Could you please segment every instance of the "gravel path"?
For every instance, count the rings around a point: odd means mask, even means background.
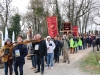
[[[44,71],[44,75],[96,75],[94,74],[90,74],[83,72],[82,73],[82,69],[81,71],[78,65],[77,66],[78,63],[82,58],[83,57],[87,55],[91,50],[92,52],[91,48],[89,48],[85,50],[78,51],[78,53],[73,54],[69,54],[70,60],[70,64],[64,63],[62,61],[62,56],[60,56],[60,62],[59,63],[55,63],[54,65],[54,69],[48,69]],[[33,70],[31,70],[31,61],[30,60],[26,60],[26,64],[24,66],[24,75],[42,75],[39,73],[35,74]],[[4,75],[4,69],[0,69],[0,75]]]

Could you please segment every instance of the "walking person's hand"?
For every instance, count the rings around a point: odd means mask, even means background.
[[[49,47],[46,48],[49,49]]]
[[[5,56],[4,55],[4,54],[3,52],[0,56],[1,57]]]
[[[12,57],[8,58],[11,59],[12,59]]]

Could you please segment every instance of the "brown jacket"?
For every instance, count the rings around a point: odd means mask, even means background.
[[[2,58],[2,62],[8,62],[9,57],[12,57],[12,53],[14,46],[12,45],[4,45],[0,51],[0,56],[3,54],[5,49],[8,48],[10,49],[8,50],[10,50],[8,55],[3,55]]]

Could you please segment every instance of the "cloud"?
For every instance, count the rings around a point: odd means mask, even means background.
[[[13,0],[11,4],[12,6],[13,7],[18,8],[19,12],[21,13],[25,13],[27,10],[27,6],[28,8],[29,2],[31,0]]]

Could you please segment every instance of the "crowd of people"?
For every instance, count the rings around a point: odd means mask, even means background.
[[[36,70],[35,71],[35,73],[41,72],[42,74],[44,73],[44,66],[46,70],[47,69],[52,69],[54,68],[54,64],[57,63],[59,63],[60,59],[59,58],[62,54],[63,58],[63,61],[61,62],[66,63],[66,61],[69,65],[70,63],[69,54],[73,54],[76,53],[81,50],[84,50],[89,47],[93,47],[93,51],[94,51],[94,47],[98,48],[96,49],[99,50],[100,41],[100,37],[99,37],[95,35],[91,35],[81,36],[81,35],[78,37],[74,36],[70,34],[66,35],[59,36],[52,38],[49,36],[45,37],[47,38],[41,39],[45,42],[44,47],[42,43],[42,46],[46,49],[42,49],[43,48],[39,45],[39,41],[37,44],[37,42],[35,43],[31,43],[33,44],[29,46],[31,46],[30,52],[32,63],[32,69]],[[37,40],[38,37],[41,38],[40,35],[41,34],[39,34],[35,35],[32,39]],[[41,51],[42,50],[42,51],[44,50],[44,52],[42,52],[46,54],[42,54]],[[40,70],[40,63],[41,65],[41,71]],[[39,50],[37,49],[39,46]],[[45,65],[44,63],[45,61]]]
[[[23,67],[25,63],[25,57],[29,54],[31,58],[32,66],[31,70],[32,69],[34,69],[35,73],[41,72],[41,75],[45,74],[44,73],[44,70],[49,69],[54,69],[55,62],[56,63],[61,63],[59,62],[60,60],[60,55],[63,56],[63,61],[61,62],[66,63],[66,61],[69,65],[70,63],[69,54],[73,54],[76,53],[81,50],[85,50],[88,47],[93,47],[93,51],[94,51],[94,47],[98,48],[97,49],[97,51],[99,51],[100,45],[100,35],[96,36],[97,35],[91,35],[81,36],[81,35],[77,37],[72,35],[72,34],[65,35],[59,36],[52,38],[49,36],[45,37],[47,38],[42,38],[40,34],[35,34],[37,35],[32,36],[34,37],[30,36],[28,37],[29,41],[31,38],[31,41],[27,43],[30,43],[30,48],[27,47],[24,43],[22,36],[18,36],[17,39],[17,43],[12,43],[11,39],[9,38],[5,41],[5,45],[1,48],[0,53],[0,58],[1,56],[3,63],[4,61],[4,71],[5,75],[8,75],[8,68],[9,66],[9,71],[10,75],[14,74],[13,73],[13,69],[15,73],[15,75],[19,75],[18,71],[18,67],[19,67],[20,75],[23,75]]]

